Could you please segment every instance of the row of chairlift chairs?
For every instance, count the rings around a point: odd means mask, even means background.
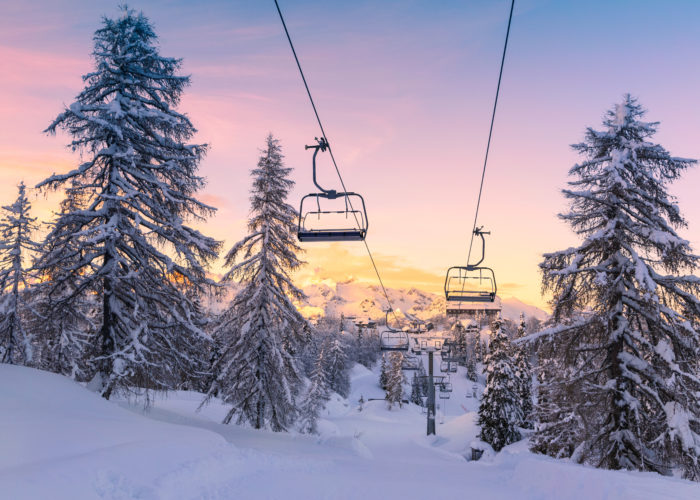
[[[317,156],[319,152],[326,152],[329,148],[328,141],[323,137],[316,140],[317,144],[304,147],[314,150],[312,160],[313,182],[319,191],[305,195],[300,203],[297,237],[302,242],[364,241],[369,224],[364,198],[358,193],[325,189],[317,182]],[[425,333],[433,328],[430,323],[424,331],[419,325],[415,331],[392,327],[389,321],[390,310],[386,311],[386,330],[380,333],[380,350],[385,351],[396,351],[405,352],[411,350],[413,354],[406,357],[402,366],[404,370],[417,370],[420,362],[419,354],[430,347],[441,351],[441,371],[447,375],[437,377],[437,384],[440,399],[448,399],[452,390],[452,385],[449,380],[449,373],[457,371],[457,358],[452,357],[452,349],[449,343],[432,340],[436,345],[428,346],[429,340],[420,340],[415,337],[413,347],[408,333]],[[485,257],[485,234],[491,234],[477,227],[473,234],[481,238],[482,246],[482,257],[477,263],[465,266],[453,266],[448,269],[445,280],[444,291],[449,310],[449,304],[466,302],[477,303],[494,302],[497,291],[495,274],[492,269],[481,265]],[[326,203],[342,199],[342,205],[329,208]]]
[[[458,359],[453,355],[454,344],[448,341],[421,339],[413,337],[413,346],[408,333],[425,333],[432,329],[432,324],[428,324],[426,330],[422,330],[419,326],[415,331],[392,328],[389,319],[390,310],[386,310],[386,323],[387,329],[380,334],[380,350],[385,351],[411,352],[404,359],[402,363],[402,370],[410,371],[419,369],[421,353],[430,348],[440,352],[441,356],[440,370],[444,375],[434,376],[434,382],[438,390],[438,398],[448,400],[453,389],[450,380],[450,373],[456,372]]]
[[[314,149],[312,161],[313,182],[319,192],[306,194],[300,203],[297,237],[302,242],[365,241],[369,223],[364,199],[359,193],[325,189],[317,182],[317,157],[319,152],[329,151],[329,145],[325,137],[316,138],[317,145],[306,145],[304,149]],[[482,257],[477,263],[451,267],[447,270],[444,286],[444,291],[449,310],[452,303],[470,302],[474,303],[495,302],[497,290],[495,273],[491,268],[481,265],[485,256],[485,243],[484,234],[491,234],[478,228],[473,231],[482,241]]]

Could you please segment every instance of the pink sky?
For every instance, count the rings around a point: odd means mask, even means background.
[[[281,2],[347,187],[365,195],[370,219],[369,242],[388,286],[441,290],[445,268],[465,262],[509,2],[353,2],[329,6],[325,1]],[[700,159],[700,71],[697,62],[699,6],[694,2],[677,2],[674,9],[651,2],[587,2],[583,5],[541,0],[517,2],[479,223],[491,231],[486,262],[495,269],[502,292],[542,306],[538,268],[542,253],[571,245],[577,240],[555,215],[566,207],[559,190],[565,186],[568,169],[578,160],[568,145],[581,140],[586,126],[600,127],[601,116],[628,91],[649,110],[648,119],[662,122],[656,139],[674,155]],[[144,2],[135,5],[154,21],[164,55],[184,58],[184,71],[192,76],[192,84],[181,104],[199,130],[196,140],[212,144],[200,170],[210,181],[201,197],[220,211],[203,229],[230,245],[243,235],[248,206],[249,172],[269,130],[281,140],[298,186],[289,201],[296,205],[300,196],[311,190],[311,154],[302,148],[319,134],[272,2],[204,2],[196,9],[187,3]],[[67,150],[68,136],[48,137],[40,133],[82,88],[81,75],[91,70],[91,38],[102,14],[115,15],[114,2],[60,1],[8,4],[0,28],[0,201],[10,203],[20,179],[32,186],[51,173],[74,167],[79,157]],[[375,280],[361,243],[308,246],[306,275],[342,280],[350,276]],[[696,167],[672,187],[690,227],[680,232],[700,251],[700,173]],[[35,200],[36,214],[46,220],[58,200],[41,195]],[[321,178],[334,182],[325,162]]]

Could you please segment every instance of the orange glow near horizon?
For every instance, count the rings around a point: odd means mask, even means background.
[[[288,6],[288,23],[347,187],[365,196],[369,219],[368,239],[386,286],[441,292],[447,267],[465,264],[505,26],[508,3],[416,2],[396,16],[391,3],[351,2],[333,6],[321,1]],[[578,239],[555,216],[567,206],[559,191],[566,186],[567,171],[578,159],[568,145],[582,140],[586,127],[599,128],[603,113],[629,91],[649,110],[647,119],[661,122],[656,140],[676,156],[699,158],[700,68],[692,63],[700,35],[693,22],[700,14],[700,5],[684,5],[693,15],[680,16],[661,5],[639,5],[631,9],[601,1],[580,3],[537,1],[516,6],[479,221],[489,231],[485,264],[495,269],[500,293],[545,308],[538,268],[543,253],[574,245]],[[199,172],[209,180],[199,199],[218,208],[217,215],[201,226],[202,231],[231,245],[245,234],[251,171],[268,132],[279,138],[297,184],[289,199],[294,206],[311,188],[311,153],[302,148],[320,134],[274,11],[253,1],[241,6],[210,0],[206,6],[174,6],[155,0],[139,5],[155,24],[163,55],[183,57],[183,73],[193,76],[179,109],[187,113],[199,131],[193,141],[211,144]],[[115,15],[116,9],[96,3],[60,0],[40,6],[13,5],[0,24],[0,205],[13,201],[20,179],[31,187],[52,173],[74,169],[81,158],[64,147],[71,139],[61,132],[54,138],[41,133],[84,86],[80,76],[92,70],[91,39],[102,14]],[[304,245],[306,266],[296,274],[299,281],[355,279],[377,283],[362,243]],[[696,167],[671,187],[690,226],[679,233],[700,253],[700,169]],[[34,215],[47,222],[58,207],[59,194],[33,194]],[[328,158],[319,157],[321,183],[338,187]],[[591,35],[590,27],[613,33],[622,43]],[[211,271],[221,272],[222,258]],[[613,22],[623,16],[630,22]]]

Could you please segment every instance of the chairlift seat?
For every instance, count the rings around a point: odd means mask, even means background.
[[[349,241],[360,241],[364,240],[367,231],[353,230],[313,230],[305,231],[299,230],[297,235],[300,242],[326,242]]]
[[[411,351],[415,354],[420,354],[421,352],[421,347],[417,339],[414,339],[414,342],[411,347]]]
[[[453,302],[476,302],[483,303],[495,301],[496,293],[494,292],[478,292],[468,291],[452,290],[446,292],[446,300]]]
[[[409,337],[406,333],[399,330],[388,330],[380,333],[380,349],[383,351],[409,351]]]

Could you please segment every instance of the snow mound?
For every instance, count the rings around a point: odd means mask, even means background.
[[[4,499],[128,499],[163,500],[288,498],[312,499],[463,498],[465,490],[473,498],[506,499],[521,498],[589,500],[593,498],[644,499],[697,499],[698,484],[647,473],[601,471],[529,453],[524,440],[472,463],[464,459],[476,437],[475,410],[478,400],[463,395],[471,386],[461,371],[454,375],[453,400],[442,403],[437,436],[425,437],[425,415],[413,404],[389,411],[383,401],[367,401],[381,395],[376,372],[358,366],[352,370],[353,388],[349,399],[335,397],[334,407],[323,418],[323,435],[315,436],[259,431],[240,426],[220,424],[227,407],[217,400],[198,412],[203,395],[193,392],[179,391],[154,400],[152,409],[144,413],[138,405],[131,406],[126,402],[108,402],[75,383],[60,376],[23,367],[0,365],[0,496]],[[357,408],[360,393],[367,400],[362,411]]]
[[[61,376],[24,367],[0,364],[0,433],[3,437],[0,455],[0,488],[3,498],[65,498],[89,498],[153,498],[159,497],[153,487],[159,478],[191,461],[226,450],[231,455],[235,449],[219,435],[199,429],[156,422],[110,403],[76,383]]]

